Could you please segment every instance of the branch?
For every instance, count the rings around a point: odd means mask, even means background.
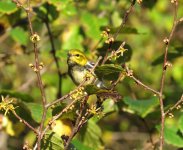
[[[69,139],[67,141],[64,149],[67,150],[70,143],[72,139],[76,134],[77,133],[80,126],[79,125],[80,121],[82,117],[82,114],[84,110],[88,97],[89,96],[85,97],[84,98],[80,105],[80,110],[79,114],[75,123],[75,125],[70,136],[69,135]]]
[[[117,31],[114,35],[114,37],[113,35],[114,39],[115,41],[117,37],[122,29],[125,25],[128,19],[129,14],[131,13],[136,2],[136,0],[132,0],[131,3],[130,7],[129,8],[125,13],[122,21],[120,26]]]
[[[49,123],[45,128],[42,134],[42,138],[43,136],[50,127],[54,122],[56,120],[62,116],[63,114],[64,113],[68,111],[68,109],[72,107],[78,100],[83,98],[87,96],[86,94],[85,96],[78,98],[74,100],[66,107],[58,114],[54,116],[53,117],[51,120],[50,122],[49,120]]]
[[[178,100],[176,104],[175,104],[171,107],[165,112],[165,116],[175,109],[175,108],[178,109],[180,105],[183,101],[183,93],[180,99],[181,100]]]
[[[117,37],[122,29],[125,25],[128,19],[129,14],[131,13],[136,2],[136,0],[132,0],[131,3],[130,7],[128,9],[125,13],[123,17],[123,19],[120,26],[117,31],[113,36],[114,37],[110,38],[109,43],[109,47],[108,48],[105,56],[102,63],[103,65],[107,60],[108,54],[111,50],[113,42],[114,41],[118,38]]]
[[[177,18],[177,12],[178,2],[177,0],[174,0],[170,2],[173,3],[174,7],[174,19],[172,28],[170,34],[168,38],[164,39],[164,41],[166,45],[164,56],[164,61],[162,71],[163,69],[162,74],[160,86],[159,95],[160,108],[161,112],[161,123],[160,140],[160,150],[163,150],[164,138],[164,131],[165,115],[164,111],[163,96],[163,92],[165,80],[165,76],[167,67],[168,67],[167,56],[170,42],[173,36],[173,34],[178,23]]]
[[[38,135],[38,131],[33,127],[26,121],[19,116],[15,111],[12,111],[13,115],[14,114],[17,119],[19,119],[19,121],[23,123],[28,127],[35,133]]]
[[[33,44],[34,53],[35,57],[35,65],[34,72],[35,72],[37,76],[38,86],[40,90],[41,94],[42,102],[43,112],[41,121],[38,134],[37,146],[38,150],[40,150],[41,146],[41,138],[43,126],[46,116],[47,111],[46,104],[47,103],[46,100],[46,96],[45,94],[43,85],[40,72],[40,63],[38,54],[39,54],[38,50],[37,43],[39,40],[39,36],[34,32],[31,20],[31,16],[30,15],[31,11],[30,0],[27,0],[27,8],[25,8],[19,0],[12,0],[15,4],[16,2],[17,7],[21,7],[25,10],[27,14],[29,30],[30,30],[31,40]]]
[[[161,94],[157,91],[153,89],[147,85],[143,83],[139,80],[133,75],[133,71],[132,70],[128,70],[130,69],[125,65],[124,64],[125,71],[126,69],[127,76],[133,79],[137,84],[142,86],[144,89],[148,90],[157,95]]]

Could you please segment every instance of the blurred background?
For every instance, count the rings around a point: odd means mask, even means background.
[[[124,15],[131,3],[130,0],[44,0],[35,0],[30,2],[33,8],[31,14],[33,27],[41,39],[38,44],[40,61],[44,63],[44,67],[41,72],[47,99],[50,102],[57,98],[59,79],[54,59],[46,22],[49,24],[52,35],[57,56],[59,60],[61,76],[61,95],[65,95],[76,87],[71,80],[67,73],[67,51],[71,49],[79,49],[83,51],[90,60],[97,60],[98,56],[104,54],[106,50],[105,40],[101,40],[101,32],[107,28],[111,30],[111,34],[115,33],[120,25]],[[134,81],[127,77],[117,85],[116,90],[125,98],[116,104],[109,99],[106,103],[107,115],[96,123],[94,126],[84,127],[88,134],[82,134],[77,137],[81,142],[92,149],[121,150],[127,150],[156,149],[159,141],[160,117],[160,112],[158,98],[150,92],[137,85]],[[124,52],[124,57],[115,63],[120,64],[126,62],[133,71],[135,76],[144,83],[155,89],[159,90],[162,71],[163,56],[165,49],[164,38],[169,36],[173,22],[174,8],[172,2],[165,0],[145,0],[140,4],[136,3],[133,10],[130,14],[126,24],[119,34],[112,48],[116,50],[119,45],[124,41],[126,42],[128,51]],[[9,0],[0,0],[0,95],[15,97],[25,102],[32,102],[41,103],[41,96],[37,84],[35,74],[29,66],[30,63],[34,64],[34,55],[32,43],[30,41],[28,25],[26,14],[21,8],[17,8],[16,5]],[[180,23],[177,27],[169,47],[168,54],[168,60],[173,66],[167,70],[165,82],[164,97],[165,110],[178,101],[183,93],[183,23]],[[27,140],[30,146],[34,143],[35,137],[26,127],[13,117],[5,116],[1,112],[0,117],[0,140],[0,150],[11,149],[21,149],[23,143]],[[173,112],[173,118],[166,118],[165,133],[165,150],[183,148],[183,116],[181,108]],[[183,1],[179,0],[178,18],[183,17]],[[26,6],[26,0],[20,0],[20,1]],[[78,138],[83,135],[85,138]],[[27,115],[31,112],[27,110]]]

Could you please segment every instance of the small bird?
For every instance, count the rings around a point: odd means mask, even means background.
[[[88,59],[84,54],[84,53],[79,50],[73,49],[68,52],[67,65],[68,63],[68,72],[71,78],[76,85],[78,85],[84,80],[88,73],[90,76],[90,78],[89,79],[85,81],[84,86],[92,83],[93,81],[95,85],[100,88],[105,88],[105,87],[102,81],[98,80],[95,75],[96,74],[93,74],[89,71],[94,67],[94,63],[88,60]]]

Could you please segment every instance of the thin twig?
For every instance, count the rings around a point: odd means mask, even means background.
[[[175,30],[177,23],[177,12],[178,2],[175,0],[173,6],[174,4],[174,19],[172,28],[168,39],[166,39],[165,44],[166,42],[166,46],[164,56],[164,61],[162,70],[162,75],[160,84],[159,97],[160,104],[161,116],[161,124],[160,139],[160,150],[163,150],[164,138],[164,131],[165,115],[164,111],[163,96],[163,92],[165,81],[165,77],[167,66],[168,66],[167,61],[167,56],[170,42],[173,36],[173,34]]]
[[[175,104],[171,107],[165,112],[165,116],[170,113],[170,112],[176,108],[182,103],[183,103],[183,93],[180,99],[181,100],[178,100],[176,104]]]
[[[33,46],[35,58],[35,72],[37,76],[38,86],[40,90],[41,94],[42,102],[43,112],[41,121],[38,133],[37,144],[36,142],[37,148],[39,150],[41,149],[41,138],[43,127],[44,122],[46,117],[47,110],[46,105],[47,101],[46,103],[46,97],[42,81],[39,67],[40,63],[38,54],[39,54],[38,48],[37,46],[37,42],[33,42]],[[34,32],[31,20],[31,16],[30,15],[31,11],[30,0],[27,0],[27,8],[23,6],[23,4],[18,0],[12,0],[15,4],[16,2],[17,7],[22,7],[25,11],[27,13],[28,23],[29,28],[31,37],[33,37],[35,33]]]
[[[19,118],[19,121],[23,123],[28,127],[35,133],[38,135],[38,131],[33,127],[26,121],[22,118],[14,111],[11,112],[15,115],[15,116],[18,120]]]
[[[113,36],[113,40],[109,42],[109,46],[102,62],[103,65],[107,60],[108,54],[111,50],[113,42],[114,41],[118,38],[117,37],[122,29],[125,25],[128,19],[129,14],[131,13],[136,2],[136,0],[132,0],[131,3],[130,7],[128,9],[125,13],[123,17],[123,19],[120,26],[117,31]]]
[[[72,101],[68,106],[64,108],[61,112],[54,116],[53,117],[51,120],[50,122],[49,120],[49,123],[45,128],[42,134],[42,138],[43,136],[53,123],[53,122],[59,118],[66,112],[67,112],[68,109],[73,105],[80,99],[85,98],[83,97],[88,96],[86,95],[82,97],[80,97]]]
[[[142,86],[144,89],[148,90],[157,95],[161,94],[157,91],[153,89],[147,85],[143,83],[139,80],[133,75],[133,71],[132,70],[128,70],[130,69],[125,65],[124,64],[125,71],[126,69],[127,76],[133,79],[137,84]]]
[[[114,35],[113,37],[115,41],[117,37],[122,29],[125,25],[128,19],[129,14],[130,14],[133,9],[134,6],[136,2],[136,0],[132,0],[131,3],[130,7],[129,8],[125,13],[122,21],[120,26],[117,31]]]
[[[45,94],[43,85],[40,72],[39,65],[40,65],[38,53],[37,43],[35,42],[34,41],[33,45],[35,57],[35,72],[37,76],[38,84],[39,89],[40,89],[42,101],[43,112],[41,121],[38,134],[37,146],[38,150],[40,150],[41,144],[41,138],[43,126],[46,116],[47,111],[46,104],[46,96]],[[31,36],[33,36],[35,34],[33,29],[31,20],[30,11],[31,11],[30,0],[27,0],[27,8],[25,8],[19,0],[12,0],[17,6],[21,7],[26,11],[27,15],[29,28]]]
[[[82,114],[84,110],[86,103],[86,102],[88,98],[88,96],[84,98],[80,105],[80,110],[79,114],[75,123],[75,125],[71,133],[71,135],[70,135],[68,140],[67,141],[64,149],[67,150],[72,139],[76,134],[78,131],[80,121],[82,117]]]

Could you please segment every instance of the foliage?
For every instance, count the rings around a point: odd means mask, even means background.
[[[30,5],[32,8],[30,13],[33,30],[40,40],[32,43],[29,32],[30,28],[26,10],[27,4],[25,0],[20,0],[21,5],[10,0],[0,0],[0,96],[2,96],[0,107],[1,111],[0,118],[0,133],[4,132],[14,138],[8,138],[8,148],[15,149],[20,149],[26,145],[23,141],[36,141],[36,132],[42,122],[43,132],[46,127],[50,128],[43,137],[41,149],[63,149],[69,136],[71,136],[70,130],[74,131],[77,124],[78,129],[70,140],[69,148],[81,150],[118,149],[122,147],[125,149],[150,149],[152,145],[156,148],[159,140],[156,135],[161,132],[161,115],[159,99],[158,95],[140,85],[133,77],[137,77],[138,80],[159,92],[162,73],[162,66],[164,62],[164,54],[167,43],[162,42],[169,36],[173,23],[173,5],[170,1],[144,0],[140,3],[135,3],[134,7],[127,17],[127,21],[122,27],[120,22],[125,20],[124,16],[126,11],[130,6],[131,2],[127,0],[100,1],[100,0],[77,1],[71,0],[41,0],[31,1]],[[183,148],[183,125],[182,102],[172,110],[168,108],[174,106],[181,97],[183,85],[183,55],[182,20],[175,29],[172,39],[169,44],[167,56],[168,60],[168,66],[166,72],[163,96],[164,110],[168,112],[165,117],[165,128],[164,133],[165,145],[165,149],[170,149]],[[92,84],[78,89],[73,83],[67,73],[67,51],[71,49],[79,49],[84,52],[89,59],[95,62],[99,56],[107,59],[103,65],[101,60],[94,70],[94,74],[101,80],[105,82],[112,89],[100,89]],[[57,132],[52,131],[56,122],[61,121],[64,128],[63,120],[69,120],[69,134],[65,135],[62,128]],[[43,107],[43,96],[40,91],[37,66],[40,70],[42,84],[48,104]],[[182,11],[183,7],[183,2],[179,1],[179,6],[177,14],[178,19],[183,17]],[[39,63],[36,67],[34,47],[38,48]],[[82,99],[86,91],[90,96],[86,103]],[[27,143],[29,148],[33,148],[36,143]],[[149,145],[149,134],[152,138],[153,142]],[[35,129],[34,134],[30,134],[31,127]],[[125,65],[132,69],[126,72]],[[45,109],[47,112],[45,118],[43,116]],[[15,148],[14,142],[20,144]],[[61,83],[61,88],[58,92],[59,83]],[[60,114],[55,122],[54,117]],[[80,119],[78,125],[76,118]],[[59,92],[63,97],[58,97]],[[84,124],[82,119],[87,120]],[[61,98],[59,102],[53,103]],[[82,112],[82,105],[85,105]],[[134,133],[140,136],[133,136]],[[61,137],[57,133],[62,133]],[[69,95],[64,98],[67,93]],[[79,123],[83,123],[81,127]]]

